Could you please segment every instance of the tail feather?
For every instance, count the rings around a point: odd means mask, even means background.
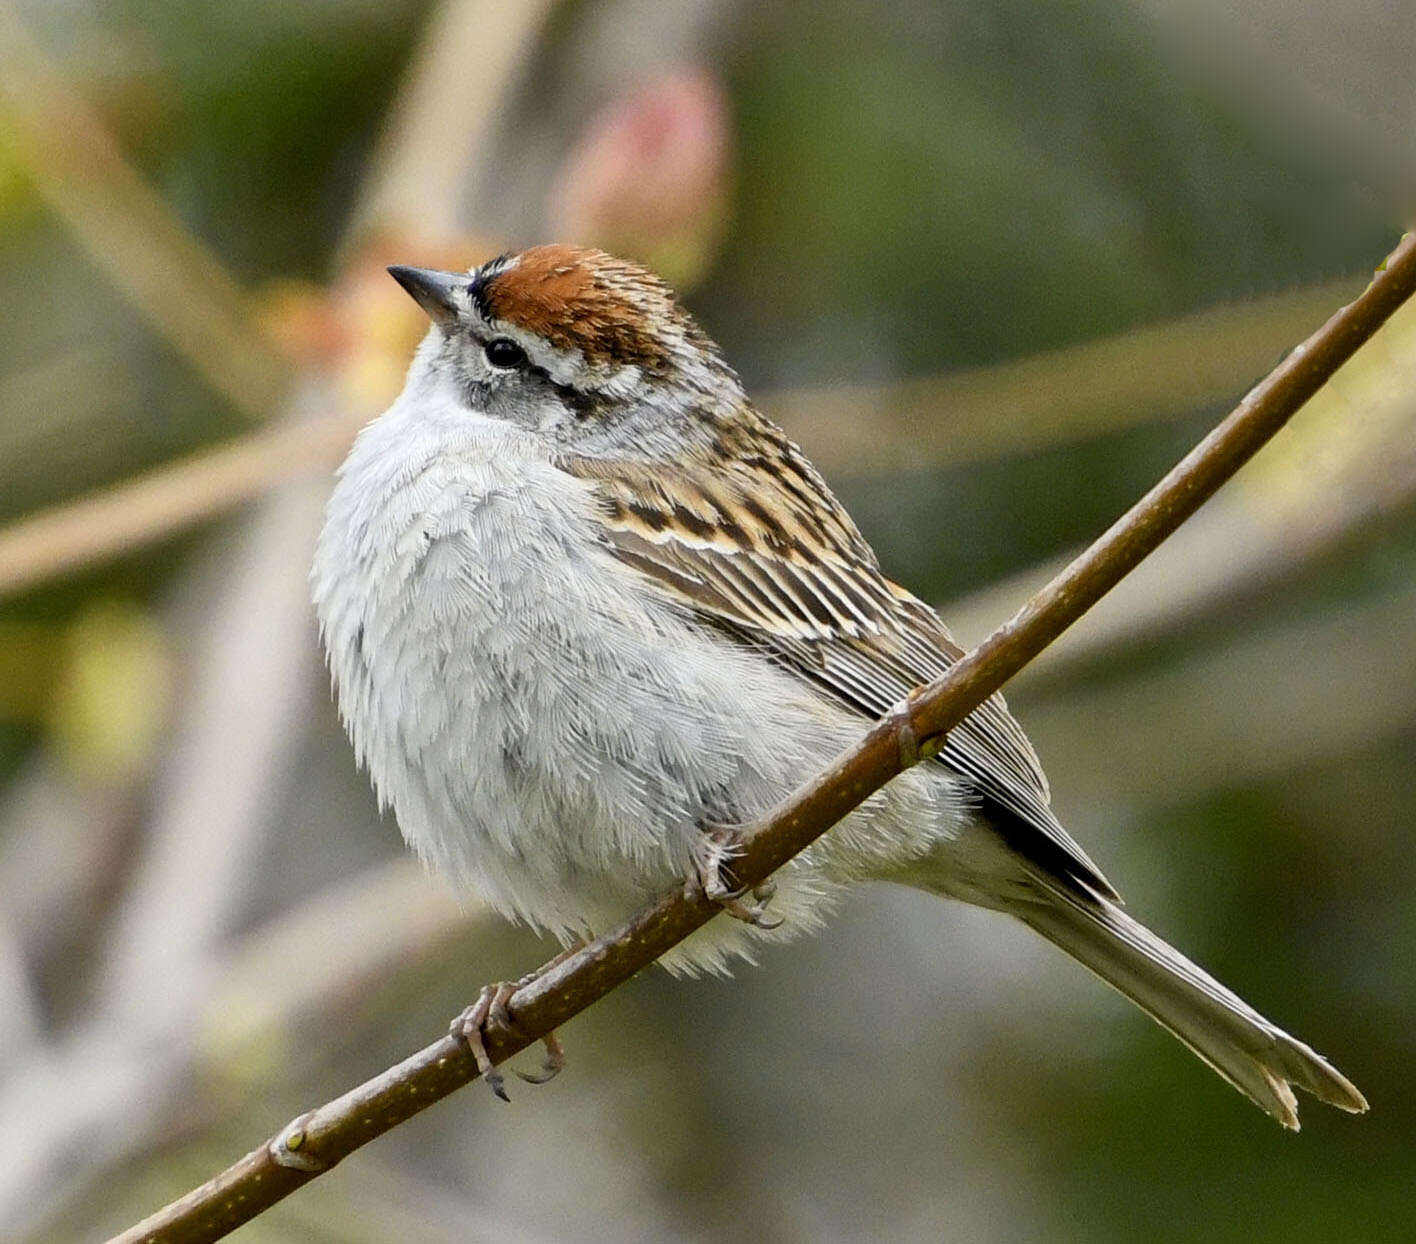
[[[1045,901],[1009,903],[1008,910],[1123,994],[1179,1039],[1226,1080],[1290,1130],[1299,1128],[1293,1085],[1338,1108],[1355,1113],[1366,1111],[1367,1103],[1356,1087],[1317,1053],[1264,1018],[1234,994],[1107,899],[1089,900],[1050,888]]]

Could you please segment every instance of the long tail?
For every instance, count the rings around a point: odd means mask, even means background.
[[[1226,1080],[1290,1130],[1299,1128],[1293,1085],[1342,1110],[1357,1113],[1367,1110],[1367,1102],[1355,1086],[1318,1054],[1264,1018],[1226,988],[1108,900],[1085,901],[1050,887],[1046,901],[1009,903],[1006,909],[1126,996],[1179,1039]]]

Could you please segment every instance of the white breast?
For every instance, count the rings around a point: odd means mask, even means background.
[[[360,434],[331,500],[313,571],[314,597],[346,726],[384,804],[392,806],[405,836],[427,860],[470,883],[506,911],[562,933],[604,928],[687,872],[701,824],[742,818],[768,806],[860,733],[860,722],[804,685],[716,636],[655,593],[598,544],[590,486],[556,469],[530,434],[462,410],[436,415],[399,404]],[[910,776],[835,834],[843,872],[864,859],[900,858],[952,828],[956,814],[941,820],[941,782]],[[809,865],[775,902],[798,928],[815,923],[817,900],[834,888]],[[741,940],[741,929],[727,929],[716,940]],[[717,960],[707,948],[690,961]]]

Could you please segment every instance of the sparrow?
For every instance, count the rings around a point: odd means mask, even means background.
[[[1365,1111],[1364,1096],[1325,1059],[1268,1020],[1122,909],[1120,896],[1051,810],[1048,784],[1032,745],[997,694],[951,731],[937,756],[899,775],[749,897],[729,886],[733,831],[798,787],[918,686],[943,674],[963,653],[932,608],[883,575],[876,555],[803,452],[752,405],[732,367],[663,281],[641,267],[596,250],[549,244],[496,258],[468,272],[389,268],[432,321],[395,403],[361,431],[338,475],[312,567],[313,596],[341,715],[358,758],[410,844],[427,861],[507,914],[572,944],[591,930],[606,930],[688,877],[739,919],[711,921],[663,959],[670,971],[718,971],[763,943],[819,929],[846,887],[865,879],[894,882],[1014,916],[1121,992],[1283,1126],[1298,1128],[1295,1087],[1348,1112]],[[460,1028],[492,1079],[478,1032],[505,993],[468,1009]]]

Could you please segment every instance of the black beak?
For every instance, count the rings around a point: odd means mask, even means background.
[[[389,273],[408,293],[435,323],[442,327],[449,327],[456,319],[457,309],[453,299],[454,291],[467,286],[469,279],[468,274],[398,265],[387,267]]]

